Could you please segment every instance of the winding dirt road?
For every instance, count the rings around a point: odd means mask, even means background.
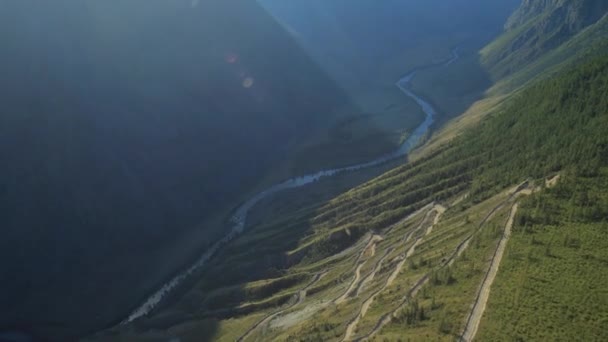
[[[378,271],[388,256],[388,255],[395,249],[391,247],[386,250],[384,255],[382,257],[376,264],[372,270],[359,284],[356,291],[355,292],[355,296],[359,296],[366,284],[373,280]]]
[[[423,238],[432,232],[433,226],[437,224],[441,215],[445,212],[446,208],[440,205],[434,205],[431,210],[428,211],[419,225],[408,237],[407,241],[414,234],[420,233],[429,219],[430,215],[434,212],[437,215],[433,218],[433,222],[429,225],[424,233],[419,235],[413,245],[402,256],[402,260],[396,265],[391,274],[387,279],[383,286],[372,294],[368,299],[364,301],[357,315],[348,325],[342,341],[347,341],[351,339],[360,320],[365,316],[371,305],[377,296],[393,283],[396,278],[399,274],[404,264],[414,253],[417,246],[422,242]],[[393,250],[391,249],[387,250],[387,255]],[[382,260],[378,263],[377,268],[381,264]]]
[[[378,235],[373,235],[364,249],[360,253],[355,262],[355,274],[349,286],[344,293],[333,301],[334,304],[339,304],[343,302],[348,298],[350,294],[357,286],[361,278],[361,274],[360,272],[362,268],[367,262],[368,259],[361,261],[367,250],[370,249],[370,254],[372,258],[375,254],[375,247],[376,243],[382,240],[382,237]]]
[[[407,259],[411,257],[414,253],[417,246],[423,241],[420,237],[416,242],[406,253],[401,261],[397,265],[390,276],[387,281],[387,286],[390,286],[394,281],[401,271]],[[446,208],[440,205],[436,205],[434,208],[436,212],[436,215],[433,221],[433,224],[428,227],[425,236],[428,236],[432,232],[433,228],[439,221],[441,216],[446,210]]]
[[[297,300],[292,304],[285,308],[270,314],[266,316],[255,324],[249,329],[240,337],[236,340],[240,342],[244,341],[258,328],[268,323],[273,319],[281,314],[297,305],[302,303],[306,297],[307,290],[319,281],[327,272],[321,272],[323,273],[318,273],[313,277],[312,281],[299,291],[297,295]]]

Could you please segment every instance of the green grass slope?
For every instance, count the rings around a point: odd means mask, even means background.
[[[565,175],[555,187],[523,201],[519,217],[499,273],[492,290],[490,299],[478,333],[478,340],[507,340],[600,341],[608,338],[605,327],[608,322],[608,293],[606,286],[608,279],[608,224],[605,219],[608,215],[608,169],[603,167],[591,173],[572,172]]]

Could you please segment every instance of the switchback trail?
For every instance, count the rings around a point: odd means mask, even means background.
[[[424,237],[428,235],[432,231],[432,227],[438,222],[441,215],[445,212],[445,208],[440,205],[435,205],[426,213],[418,227],[408,236],[419,234],[414,243],[405,253],[402,260],[397,264],[381,288],[373,293],[363,302],[357,315],[349,323],[342,341],[347,341],[351,339],[359,322],[366,314],[369,308],[377,296],[392,284],[395,279],[398,275],[406,260],[414,253],[416,248],[422,241]],[[432,222],[429,222],[430,216],[434,212],[436,216],[434,217]],[[422,232],[426,224],[428,224],[426,231]],[[387,254],[393,250],[388,248]],[[383,260],[381,260],[377,266],[378,268]]]
[[[382,239],[379,235],[373,235],[370,239],[368,243],[365,247],[359,254],[356,260],[354,265],[355,269],[354,276],[349,286],[344,293],[333,301],[334,304],[339,304],[345,301],[354,288],[356,287],[360,279],[360,273],[361,269],[366,263],[368,259],[361,261],[362,258],[368,249],[371,249],[376,243]],[[375,247],[374,252],[375,254]]]
[[[354,296],[359,296],[361,291],[362,291],[366,284],[373,280],[376,274],[388,256],[393,250],[393,248],[387,248],[384,255],[382,257],[375,265],[371,272],[360,282],[354,294]]]
[[[508,194],[507,198],[491,209],[485,217],[484,217],[475,230],[462,241],[456,247],[452,255],[439,266],[439,270],[452,265],[455,261],[468,247],[472,238],[473,238],[498,211],[520,194],[528,194],[531,192],[528,188],[530,182],[526,181],[511,190]],[[400,304],[393,310],[381,316],[377,323],[370,333],[356,340],[357,341],[368,340],[378,333],[381,329],[392,321],[394,315],[398,313],[400,309],[406,305],[415,297],[422,287],[428,283],[431,273],[429,272],[420,278],[410,289],[403,298]]]
[[[240,342],[244,341],[258,328],[263,325],[269,322],[274,318],[280,315],[286,311],[299,304],[303,302],[307,294],[307,290],[319,281],[326,273],[317,273],[313,278],[313,280],[302,289],[298,291],[297,295],[297,299],[294,303],[283,309],[277,311],[266,316],[255,324],[249,329],[240,337],[236,340]]]

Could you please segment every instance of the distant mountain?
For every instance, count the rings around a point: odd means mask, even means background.
[[[555,49],[603,19],[608,12],[608,2],[601,0],[525,0],[520,7],[510,18],[505,26],[506,31],[502,37],[491,44],[483,51],[483,62],[489,68],[496,79],[504,78],[535,62],[549,52]]]
[[[542,17],[541,19],[544,23],[542,33],[546,35],[559,26],[561,27],[564,36],[574,33],[598,20],[602,16],[608,6],[605,1],[599,0],[524,0],[519,8],[509,19],[505,25],[506,30],[513,30],[518,28]],[[560,23],[556,20],[560,18],[564,21]]]
[[[325,69],[333,77],[347,90],[365,87],[376,81],[380,75],[381,67],[395,60],[399,60],[401,68],[405,65],[422,65],[432,58],[441,58],[449,52],[449,47],[463,43],[473,36],[478,40],[481,35],[490,40],[493,34],[498,34],[506,17],[517,7],[517,0],[490,1],[478,0],[428,0],[423,3],[417,1],[385,0],[378,2],[362,0],[257,0],[269,10]],[[393,79],[408,70],[399,69]],[[429,54],[429,49],[436,53]]]

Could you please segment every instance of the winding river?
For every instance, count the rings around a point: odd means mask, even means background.
[[[207,262],[222,247],[244,231],[248,213],[255,205],[264,199],[277,193],[289,189],[298,188],[317,181],[322,178],[333,176],[337,174],[359,170],[379,165],[406,155],[419,144],[435,120],[436,112],[432,105],[410,90],[410,84],[417,72],[427,68],[449,66],[459,58],[458,47],[451,51],[451,57],[446,61],[422,67],[415,69],[399,80],[396,85],[399,89],[418,104],[426,115],[425,120],[419,125],[399,148],[393,152],[368,162],[341,168],[318,171],[318,172],[289,179],[270,187],[254,196],[238,207],[230,220],[231,230],[221,239],[215,243],[190,267],[173,278],[152,295],[126,318],[121,324],[128,323],[150,313],[161,300],[184,280]]]

